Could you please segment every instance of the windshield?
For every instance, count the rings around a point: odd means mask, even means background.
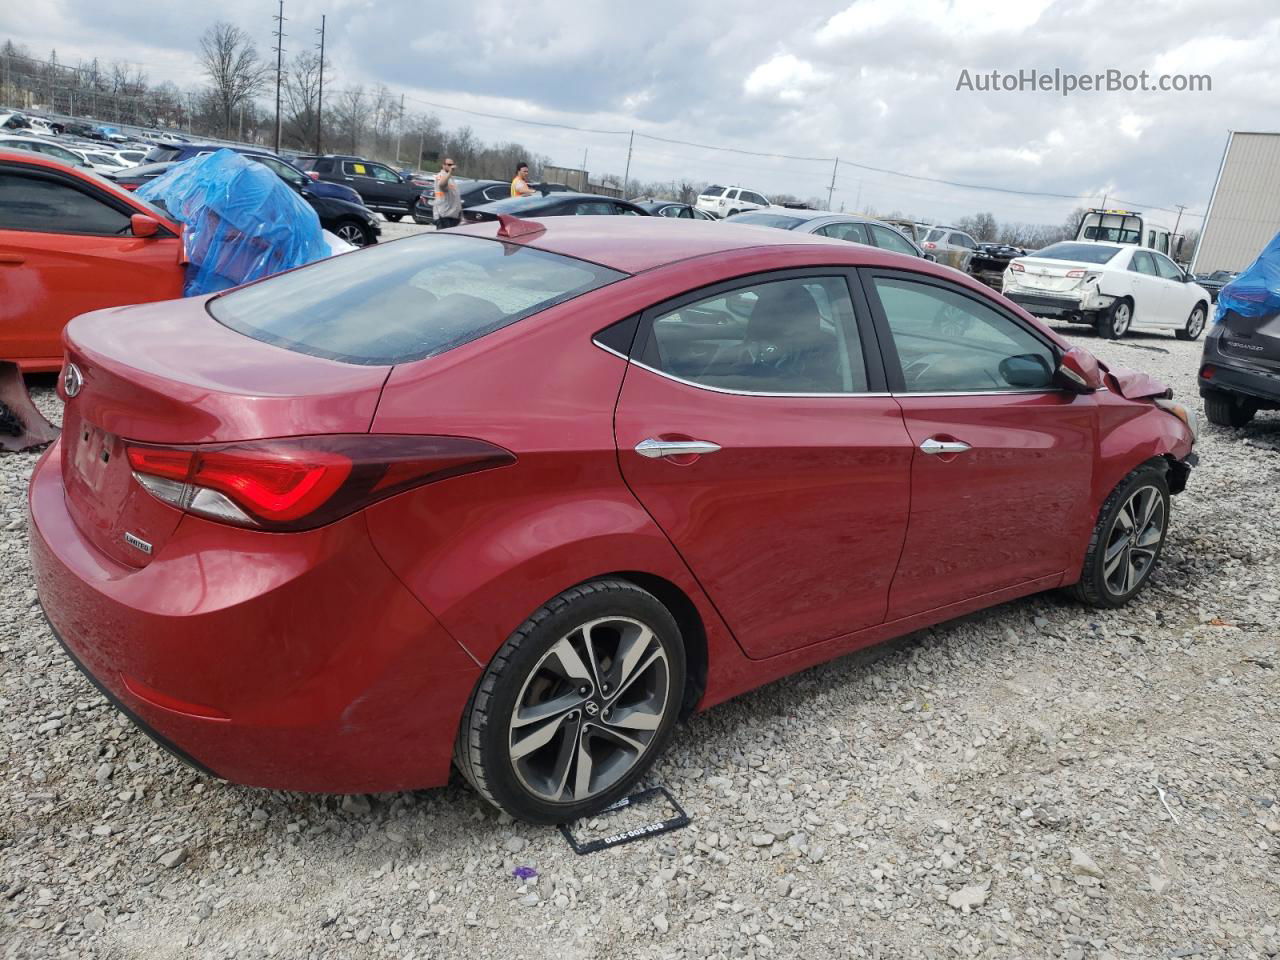
[[[225,326],[255,339],[302,353],[355,364],[386,365],[413,361],[446,352],[547,308],[623,278],[624,274],[590,263],[519,245],[466,236],[427,234],[324,260],[229,292],[208,302],[209,313]]]
[[[1035,258],[1099,264],[1105,264],[1121,251],[1121,247],[1065,241],[1053,244],[1032,254]]]
[[[727,218],[726,222],[765,226],[791,230],[807,221],[803,218],[791,217],[776,214],[754,213],[744,213]]]

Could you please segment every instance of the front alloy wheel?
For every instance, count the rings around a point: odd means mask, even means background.
[[[509,638],[490,663],[464,712],[455,748],[455,764],[482,796],[514,817],[536,823],[564,823],[599,811],[625,795],[663,750],[673,731],[685,693],[685,658],[682,636],[673,616],[656,597],[627,580],[597,580],[567,590],[539,609]]]
[[[1080,579],[1073,589],[1077,598],[1093,607],[1120,607],[1138,594],[1147,581],[1159,558],[1167,532],[1170,499],[1165,470],[1161,464],[1149,463],[1132,472],[1112,493],[1104,503],[1088,547]]]
[[[1179,340],[1193,341],[1197,339],[1204,330],[1206,318],[1206,310],[1202,304],[1197,304],[1189,316],[1183,329],[1175,331],[1175,335]]]
[[[367,245],[368,241],[365,232],[358,224],[347,222],[339,226],[336,232],[337,236],[344,241],[354,246],[361,247]]]

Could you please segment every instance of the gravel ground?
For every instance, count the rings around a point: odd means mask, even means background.
[[[26,559],[23,493],[34,455],[0,458],[0,544],[6,572],[0,594],[0,957],[460,957],[529,954],[561,958],[756,957],[1262,957],[1280,952],[1280,729],[1274,709],[1280,689],[1277,613],[1280,608],[1280,416],[1266,415],[1241,432],[1206,427],[1190,489],[1176,501],[1173,528],[1162,564],[1140,601],[1119,612],[1091,612],[1052,594],[1015,602],[804,673],[692,719],[654,772],[694,817],[687,830],[578,858],[556,831],[507,822],[460,783],[436,791],[344,799],[255,790],[206,779],[176,762],[123,720],[66,661],[40,617]],[[1199,346],[1151,335],[1113,343],[1077,337],[1106,360],[1150,370],[1192,399]],[[537,869],[531,881],[512,878],[518,865]],[[37,392],[47,409],[57,404],[46,385]]]

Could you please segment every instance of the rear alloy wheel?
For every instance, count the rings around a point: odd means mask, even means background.
[[[370,234],[363,225],[355,221],[345,221],[338,226],[335,232],[336,236],[353,246],[360,247],[368,245],[372,240]]]
[[[1133,309],[1133,303],[1127,299],[1122,298],[1114,302],[1098,323],[1098,331],[1104,338],[1116,340],[1122,338],[1128,331],[1132,323]]]
[[[1206,313],[1205,306],[1201,303],[1194,307],[1183,329],[1174,332],[1177,339],[1188,341],[1194,341],[1200,336],[1205,327]]]
[[[1212,392],[1204,395],[1204,403],[1207,419],[1215,425],[1238,429],[1248,424],[1257,413],[1257,404],[1228,393]]]
[[[388,221],[393,222],[399,222],[403,218],[404,214],[402,213],[386,213],[385,216]]]
[[[668,743],[684,696],[685,666],[683,642],[676,621],[656,597],[627,581],[599,580],[567,590],[540,609],[509,638],[488,667],[464,713],[455,749],[455,763],[480,794],[513,817],[535,823],[564,823],[599,811],[626,795]]]
[[[1109,608],[1122,606],[1135,596],[1145,584],[1159,558],[1167,532],[1170,500],[1165,472],[1159,465],[1147,464],[1134,471],[1112,492],[1103,505],[1088,548],[1080,580],[1073,589],[1078,599],[1091,606]]]

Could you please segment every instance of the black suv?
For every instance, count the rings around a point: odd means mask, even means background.
[[[412,214],[423,188],[414,184],[388,166],[356,156],[337,155],[313,156],[298,157],[296,164],[314,179],[352,187],[360,196],[365,206],[381,213],[389,220],[394,222]]]

